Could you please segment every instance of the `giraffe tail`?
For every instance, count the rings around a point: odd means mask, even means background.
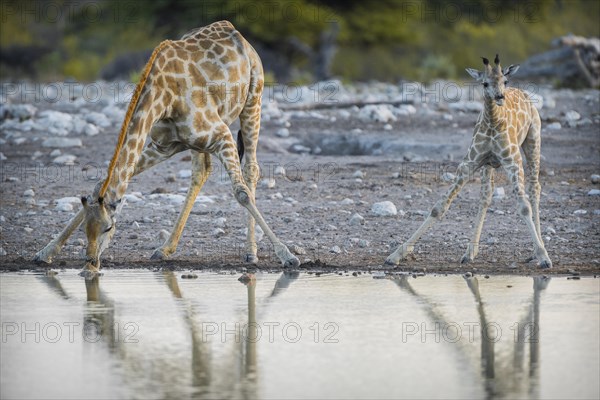
[[[237,140],[237,149],[240,162],[242,161],[245,149],[244,146],[242,135],[242,131],[240,130],[238,131]]]

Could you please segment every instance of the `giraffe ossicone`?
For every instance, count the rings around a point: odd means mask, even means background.
[[[86,264],[82,273],[90,277],[98,273],[101,253],[108,245],[115,231],[117,209],[132,177],[182,151],[190,149],[192,153],[192,177],[183,208],[169,237],[161,247],[155,251],[152,258],[166,258],[174,252],[196,198],[211,171],[210,154],[214,154],[224,166],[231,180],[235,198],[248,212],[248,229],[244,260],[257,262],[257,247],[255,239],[255,223],[259,224],[272,244],[284,267],[296,267],[300,262],[270,229],[255,204],[255,191],[258,178],[256,151],[260,127],[261,99],[264,82],[262,63],[256,51],[228,21],[219,21],[185,34],[180,40],[164,41],[154,50],[132,97],[109,168],[106,180],[98,183],[92,196],[82,199],[83,207],[58,236],[36,255],[36,261],[49,262],[79,225],[83,224],[88,241],[86,251]],[[241,130],[238,134],[238,145],[229,127],[239,117]],[[241,165],[241,148],[245,157],[243,169]],[[149,144],[144,147],[148,134],[150,138]]]
[[[485,217],[492,200],[494,169],[501,167],[505,170],[517,200],[517,212],[525,223],[534,245],[533,259],[537,259],[541,268],[550,268],[552,264],[544,245],[540,229],[539,206],[541,187],[539,181],[541,130],[541,120],[533,101],[525,92],[515,88],[507,88],[508,78],[518,70],[519,65],[511,65],[503,70],[497,53],[492,66],[487,58],[483,57],[484,71],[467,68],[468,73],[482,84],[484,107],[476,123],[472,140],[466,155],[458,167],[455,179],[449,189],[433,207],[428,217],[406,242],[399,246],[386,260],[387,264],[397,265],[411,254],[417,241],[437,220],[441,220],[455,198],[476,170],[481,170],[481,193],[478,213],[472,238],[461,260],[462,263],[472,262],[478,253],[480,237]],[[519,147],[523,152],[527,162],[525,172]],[[525,188],[525,174],[527,178]]]

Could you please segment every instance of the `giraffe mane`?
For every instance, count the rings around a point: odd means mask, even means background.
[[[158,45],[154,50],[145,66],[139,81],[137,84],[128,107],[119,135],[117,144],[112,158],[109,164],[107,176],[99,192],[99,198],[102,198],[105,194],[109,184],[117,162],[118,156],[123,146],[125,139],[127,130],[130,123],[141,94],[151,70],[153,63],[161,50],[172,42],[169,40],[165,40]]]

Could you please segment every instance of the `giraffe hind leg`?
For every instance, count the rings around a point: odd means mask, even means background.
[[[243,169],[243,178],[249,190],[249,194],[253,203],[255,202],[255,195],[257,183],[260,176],[260,170],[256,155],[258,138],[260,127],[260,97],[258,97],[258,101],[250,105],[246,105],[240,116],[241,131],[238,134],[238,153],[241,163],[242,157],[245,157]],[[255,230],[255,219],[249,211],[247,222],[247,235],[246,239],[244,261],[254,263],[258,263],[257,248]]]
[[[293,268],[299,266],[299,261],[277,237],[269,227],[256,206],[250,190],[246,184],[243,177],[234,139],[227,125],[221,122],[214,127],[213,136],[220,138],[218,143],[214,144],[216,154],[228,173],[232,183],[233,192],[238,203],[248,210],[254,219],[260,226],[273,245],[275,253],[280,260],[284,267],[288,267]]]
[[[526,192],[529,198],[532,210],[532,218],[538,238],[542,243],[543,241],[540,224],[539,206],[541,190],[541,186],[539,182],[540,158],[540,153],[541,141],[539,124],[534,123],[530,128],[526,138],[521,146],[526,162],[525,174],[526,182]],[[536,259],[535,253],[527,259],[527,262]]]

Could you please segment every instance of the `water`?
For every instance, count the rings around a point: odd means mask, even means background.
[[[107,270],[101,278],[87,282],[71,270],[52,277],[30,274],[5,273],[0,276],[2,338],[0,372],[2,398],[343,398],[599,398],[600,354],[600,279],[586,278],[577,281],[559,277],[551,279],[509,276],[465,278],[457,276],[398,277],[394,279],[375,279],[369,274],[354,276],[295,274],[258,274],[247,285],[238,281],[239,274],[198,273],[198,279],[182,279],[180,273],[127,270]]]

